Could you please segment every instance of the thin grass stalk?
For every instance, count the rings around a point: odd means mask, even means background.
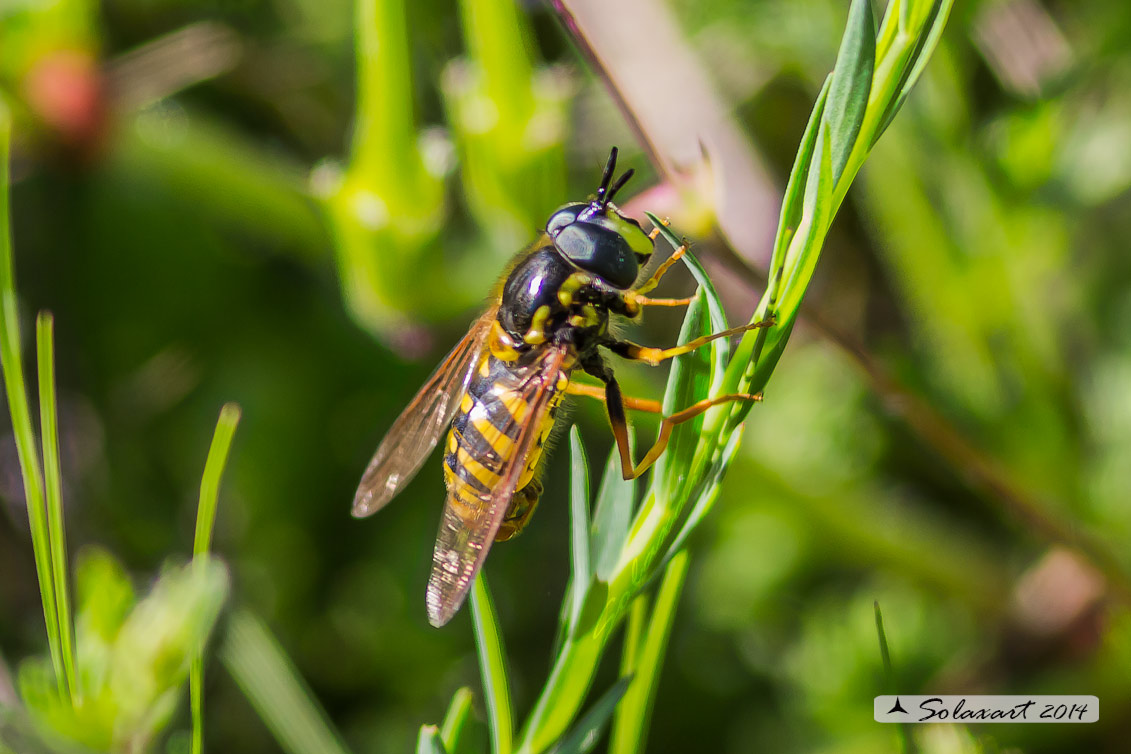
[[[18,301],[16,296],[9,213],[9,164],[11,133],[11,117],[6,105],[0,100],[0,182],[0,319],[0,359],[22,477],[37,576],[43,610],[51,660],[61,696],[68,696],[68,691],[60,637],[60,628],[46,521],[44,483],[36,446],[24,376],[18,317]]]
[[[681,550],[667,564],[645,632],[632,641],[636,648],[633,659],[632,682],[617,708],[609,754],[634,754],[645,751],[648,728],[667,644],[681,593],[686,580],[689,564],[688,550]],[[639,596],[634,602],[630,615],[626,647],[632,635],[633,622],[644,611],[637,609],[643,598]]]
[[[78,676],[68,574],[68,569],[58,434],[57,407],[53,330],[53,316],[48,312],[42,312],[37,316],[36,331],[37,356],[43,467],[45,477],[46,513],[53,584],[57,608],[60,644],[65,681],[72,704],[79,703]]]
[[[210,550],[211,540],[218,502],[219,486],[227,460],[234,434],[240,418],[240,406],[229,402],[221,410],[206,460],[200,488],[193,552],[194,563],[202,563]],[[192,754],[200,754],[203,750],[203,684],[204,676],[203,645],[197,649],[191,662],[189,677],[192,732],[190,748]]]
[[[493,754],[511,754],[513,738],[513,721],[505,656],[497,618],[485,577],[481,572],[473,583],[470,602],[481,674],[483,682]]]
[[[349,754],[347,749],[329,723],[326,716],[294,666],[262,621],[245,608],[236,612],[230,618],[227,632],[218,652],[220,659],[277,740],[281,748],[289,754]]]

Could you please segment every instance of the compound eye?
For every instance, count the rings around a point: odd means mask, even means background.
[[[575,204],[566,205],[558,209],[549,219],[546,226],[546,231],[552,238],[556,238],[561,231],[568,226],[576,222],[579,213],[589,205],[579,203]]]
[[[637,276],[639,269],[637,260],[625,239],[603,227],[594,224],[579,222],[562,229],[555,238],[555,244],[562,254],[583,269],[596,274],[618,288],[625,289],[631,286]]]

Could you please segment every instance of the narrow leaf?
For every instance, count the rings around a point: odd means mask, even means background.
[[[218,499],[219,487],[236,427],[240,417],[240,410],[237,404],[229,403],[222,407],[205,463],[200,489],[193,551],[195,560],[209,552]],[[189,678],[192,733],[190,748],[191,754],[200,754],[203,750],[203,685],[204,677],[203,646],[201,646],[192,661]]]
[[[473,692],[468,687],[460,687],[453,696],[446,713],[440,729],[440,736],[444,749],[451,754],[459,754],[463,740],[464,730],[470,714],[473,700]]]
[[[709,365],[705,362],[706,354],[692,353],[676,357],[672,362],[662,405],[665,414],[669,415],[707,396],[709,389]],[[697,434],[686,423],[673,431],[667,450],[656,462],[654,473],[654,489],[671,491],[678,495],[678,479],[691,464],[698,442]],[[698,295],[687,308],[677,342],[681,344],[705,334],[709,328],[704,312],[707,305],[702,295]]]
[[[510,754],[512,746],[513,726],[507,674],[501,635],[498,626],[497,617],[484,575],[481,571],[472,586],[470,603],[488,716],[493,754]]]
[[[875,621],[880,650],[885,676],[885,686],[892,694],[897,691],[894,686],[895,682],[892,663],[883,622],[881,610],[878,601],[874,601]],[[905,754],[915,754],[918,749],[911,731],[909,724],[900,724],[901,751]]]
[[[581,718],[573,729],[563,737],[560,743],[552,750],[554,754],[585,754],[594,748],[614,711],[631,684],[633,678],[625,677],[613,684]]]
[[[26,388],[18,319],[18,302],[16,293],[9,218],[9,158],[11,131],[10,112],[0,99],[0,362],[22,478],[37,576],[51,660],[60,694],[66,696],[65,672],[61,647],[57,605],[49,546],[48,526],[46,521],[44,484]]]
[[[649,619],[642,648],[636,662],[635,680],[621,704],[614,729],[610,754],[633,754],[644,751],[647,731],[662,664],[675,614],[675,610],[687,574],[689,559],[687,551],[683,550],[668,563]]]
[[[803,197],[831,81],[831,74],[825,81],[815,103],[801,141],[787,184],[767,278],[767,288],[751,320],[752,323],[764,318],[776,317],[778,297],[788,248],[802,218]],[[780,329],[780,324],[769,328],[763,328],[747,333],[740,342],[734,357],[728,365],[724,383],[724,392],[743,392],[751,381],[755,369],[759,368],[763,349],[772,331]]]
[[[804,200],[804,222],[791,244],[787,257],[787,266],[781,291],[778,315],[782,326],[791,326],[797,314],[803,296],[808,286],[820,255],[827,230],[835,213],[832,198],[834,185],[831,170],[831,142],[828,126],[822,125],[815,149],[815,158],[811,165]]]
[[[834,182],[839,179],[858,136],[868,102],[875,61],[875,24],[869,0],[853,0],[838,56],[833,72],[823,119],[830,130],[832,161],[832,175]]]
[[[805,194],[806,184],[831,85],[832,77],[830,74],[826,79],[816,100],[798,149],[783,198],[783,203],[776,237],[767,279],[771,285],[780,278],[788,243],[801,221],[803,200]]]
[[[446,750],[441,739],[441,735],[439,729],[433,725],[422,725],[419,732],[416,750],[416,754],[447,754]]]
[[[200,487],[193,552],[195,556],[209,552],[218,501],[219,485],[225,468],[233,437],[241,415],[240,407],[234,403],[228,403],[222,407],[206,459]]]
[[[48,312],[41,312],[37,318],[36,329],[38,374],[43,467],[45,479],[46,514],[52,575],[56,601],[61,655],[66,685],[73,703],[78,702],[77,667],[68,575],[67,552],[63,509],[61,467],[59,453],[53,326],[53,316]]]
[[[743,434],[741,428],[731,434],[714,470],[714,477],[708,479],[671,544],[663,562],[668,561],[684,548],[687,539],[711,509],[718,497],[723,476],[736,455]]]
[[[284,750],[290,754],[345,754],[347,750],[331,727],[323,711],[299,675],[297,670],[260,619],[247,610],[240,610],[231,616],[226,636],[219,652],[220,659]]]
[[[571,459],[571,486],[570,493],[571,527],[571,604],[568,625],[575,626],[580,616],[592,577],[590,554],[589,484],[587,462],[579,431],[575,424],[570,431]]]
[[[884,113],[881,123],[872,139],[873,146],[890,125],[895,116],[899,112],[932,56],[941,38],[955,0],[938,0],[926,23],[926,34],[921,31],[916,41],[916,50],[912,57],[913,63],[904,73],[897,96],[890,102]]]
[[[607,582],[615,567],[628,533],[633,510],[635,494],[635,480],[623,480],[617,449],[613,447],[605,467],[593,517],[590,549],[596,577]],[[630,434],[630,448],[634,445]]]

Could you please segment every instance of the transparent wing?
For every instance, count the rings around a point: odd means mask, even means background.
[[[391,427],[365,470],[354,498],[352,512],[355,517],[368,516],[385,506],[416,474],[453,418],[484,348],[498,309],[495,304],[473,324],[465,337],[455,346]]]
[[[516,390],[527,408],[513,423],[521,424],[513,450],[503,463],[498,484],[489,492],[469,504],[449,491],[435,547],[433,566],[426,594],[426,606],[431,624],[438,627],[447,623],[463,603],[474,579],[485,559],[516,489],[532,447],[539,437],[541,427],[555,394],[565,351],[554,347],[538,362],[531,366],[531,372]]]

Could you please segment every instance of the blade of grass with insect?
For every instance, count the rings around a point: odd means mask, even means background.
[[[11,136],[11,117],[6,105],[0,100],[0,168],[3,172],[0,182],[0,331],[0,361],[22,477],[37,576],[40,592],[51,660],[61,695],[68,695],[67,672],[63,657],[59,616],[45,508],[44,480],[37,451],[25,381],[18,318],[18,300],[16,295],[9,212],[9,159]]]
[[[263,622],[247,609],[241,609],[230,617],[227,631],[219,650],[219,658],[273,734],[280,745],[289,754],[347,754],[347,750],[291,661]]]
[[[66,540],[63,510],[61,469],[59,457],[58,429],[53,330],[53,316],[48,312],[42,312],[37,316],[36,333],[42,455],[45,484],[48,539],[59,630],[60,648],[66,685],[73,705],[79,702],[76,656],[69,584]]]
[[[470,602],[480,669],[483,682],[493,754],[510,754],[512,746],[513,726],[507,669],[497,617],[484,574],[480,572],[473,585]]]
[[[219,486],[227,460],[233,437],[240,418],[240,410],[237,404],[229,403],[222,407],[207,456],[201,482],[193,551],[194,561],[209,553],[219,494]],[[191,754],[200,754],[203,750],[203,683],[204,673],[203,646],[201,646],[192,660],[189,678],[192,727]]]

